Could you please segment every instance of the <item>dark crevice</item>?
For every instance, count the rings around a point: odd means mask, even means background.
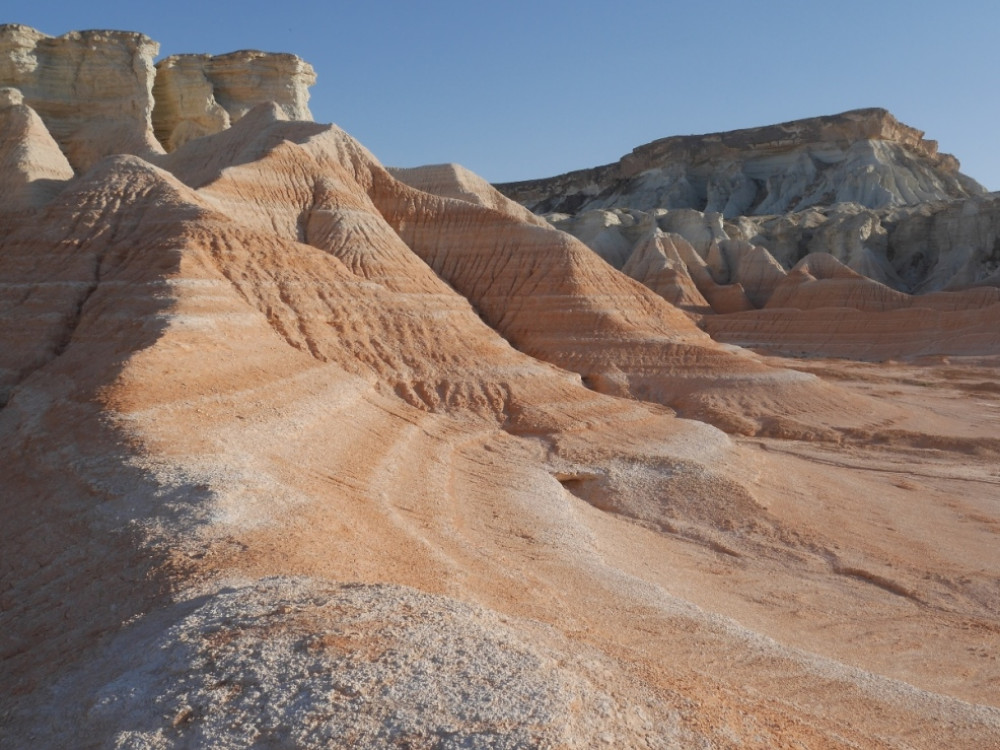
[[[76,330],[79,325],[84,307],[99,285],[99,281],[95,280],[88,287],[76,304],[73,311],[68,318],[65,327],[56,343],[53,352],[53,359],[62,355],[68,347],[72,340]]]
[[[72,341],[82,318],[84,308],[100,284],[99,259],[95,264],[95,277],[78,299],[66,319],[61,331],[58,332],[51,350],[51,356],[46,356],[44,360],[19,372],[14,380],[5,387],[0,388],[0,412],[4,409],[19,386],[36,372],[46,367],[53,361],[64,354]]]

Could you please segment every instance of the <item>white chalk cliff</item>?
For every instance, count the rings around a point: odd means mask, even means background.
[[[984,188],[960,172],[956,158],[938,152],[936,142],[924,139],[922,132],[903,124],[884,109],[873,108],[761,127],[705,135],[668,137],[637,148],[615,163],[555,177],[496,185],[501,192],[538,213],[577,213],[594,209],[622,209],[687,208],[719,213],[726,217],[775,214],[841,202],[854,202],[873,209],[984,194]]]
[[[147,157],[163,151],[152,134],[151,120],[154,71],[153,60],[160,46],[143,34],[117,31],[93,31],[71,32],[58,37],[51,37],[27,26],[8,24],[0,26],[0,87],[17,88],[25,103],[39,115],[75,170],[84,170],[104,156],[114,153],[131,153]]]
[[[188,54],[170,56],[157,63],[153,93],[155,104],[151,117],[157,138],[171,152],[190,140],[224,130],[236,122],[256,105],[274,101],[289,120],[313,120],[308,105],[308,88],[317,80],[313,68],[295,55],[244,50],[217,56]]]
[[[75,171],[83,172],[106,155],[126,153],[149,159],[173,150],[189,140],[226,129],[259,104],[273,101],[289,120],[312,120],[308,104],[308,89],[317,79],[311,66],[293,54],[246,50],[220,55],[173,55],[153,64],[160,45],[141,33],[117,31],[82,31],[52,37],[25,25],[0,24],[0,87],[16,90],[4,99],[25,105],[36,113]]]

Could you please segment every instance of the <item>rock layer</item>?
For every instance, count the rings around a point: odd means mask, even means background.
[[[174,55],[152,65],[160,45],[142,34],[116,31],[73,32],[54,38],[25,25],[0,24],[0,86],[17,90],[23,103],[38,114],[76,172],[83,172],[105,155],[123,153],[150,159],[189,140],[226,129],[259,103],[275,102],[289,119],[312,120],[308,105],[308,89],[316,80],[312,66],[294,55],[246,50],[220,55]]]
[[[772,126],[696,136],[675,136],[641,146],[613,164],[545,179],[497,185],[501,192],[538,213],[575,213],[596,209],[690,208],[733,216],[774,214],[837,202],[856,202],[872,209],[983,194],[986,190],[960,172],[955,157],[938,153],[936,142],[923,139],[923,133],[901,123],[884,109],[863,109],[832,116],[794,121]]]
[[[156,136],[170,152],[192,139],[217,132],[231,126],[258,104],[269,102],[277,104],[289,120],[313,120],[307,105],[309,96],[308,89],[316,80],[315,72],[309,64],[294,55],[246,50],[217,56],[201,55],[174,55],[157,62],[153,96],[156,102],[151,116]]]
[[[0,212],[17,212],[40,206],[53,197],[74,174],[72,168],[37,114],[24,103],[20,90],[0,87],[0,189],[3,195]]]
[[[37,112],[75,170],[85,170],[106,154],[131,153],[149,157],[162,150],[153,136],[151,122],[154,69],[153,60],[160,46],[142,34],[116,31],[94,31],[72,32],[54,38],[25,26],[7,24],[0,27],[0,85],[19,89],[25,103]]]

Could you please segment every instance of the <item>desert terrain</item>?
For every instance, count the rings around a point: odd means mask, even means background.
[[[524,184],[494,186],[456,164],[391,170],[339,127],[312,122],[307,104],[313,69],[294,55],[253,52],[156,58],[157,44],[141,34],[93,30],[52,37],[24,26],[0,26],[0,504],[0,746],[15,748],[990,748],[1000,744],[1000,199],[960,172],[958,162],[883,110],[866,110],[731,134],[670,139],[637,149],[618,164]]]

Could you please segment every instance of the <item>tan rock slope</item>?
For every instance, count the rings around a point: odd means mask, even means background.
[[[0,180],[12,188],[0,211],[0,456],[6,468],[0,498],[0,746],[63,747],[640,747],[981,748],[1000,743],[1000,559],[996,556],[997,352],[987,341],[972,361],[936,367],[908,365],[899,381],[862,366],[770,360],[712,340],[684,312],[457,166],[390,172],[344,131],[298,118],[279,101],[259,105],[212,134],[182,140],[172,152],[107,155],[73,177],[43,116],[8,92]],[[733,284],[713,281],[712,264],[731,263],[722,245],[699,272],[695,245],[658,227],[643,269],[689,308],[716,304]],[[735,267],[747,300],[785,288],[761,256]],[[839,270],[812,261],[799,269],[804,283],[838,279]]]
[[[4,198],[0,211],[16,212],[42,205],[52,198],[74,174],[71,166],[37,114],[23,103],[23,96],[19,90],[12,88],[0,88],[0,177]]]

